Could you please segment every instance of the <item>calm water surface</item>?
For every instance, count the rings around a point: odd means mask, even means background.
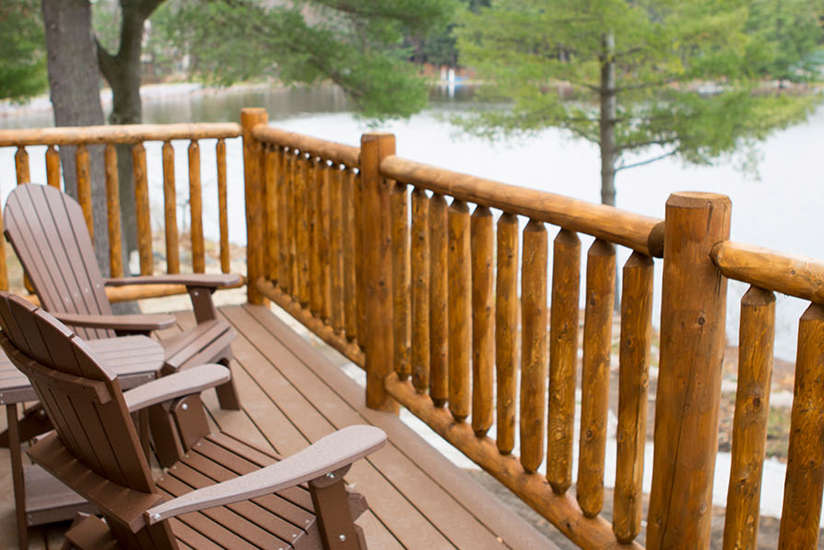
[[[459,134],[447,121],[449,115],[471,108],[471,91],[458,89],[454,97],[443,91],[434,94],[429,110],[406,121],[393,122],[374,127],[353,116],[341,91],[331,88],[197,90],[191,87],[176,87],[171,95],[162,88],[148,89],[144,96],[145,122],[238,121],[241,107],[265,106],[272,123],[289,130],[355,145],[361,133],[378,129],[396,133],[398,155],[411,159],[527,187],[559,193],[594,202],[599,200],[599,165],[597,148],[551,129],[520,140],[491,142]],[[732,198],[732,239],[824,260],[821,217],[824,212],[824,185],[818,163],[824,143],[824,108],[820,108],[807,122],[772,135],[760,148],[760,181],[736,169],[732,161],[720,161],[713,167],[691,167],[670,159],[620,173],[617,182],[619,208],[663,218],[665,201],[670,193],[681,190],[708,191],[726,194]],[[230,239],[244,242],[242,158],[239,140],[228,142],[230,221]],[[793,359],[798,317],[805,306],[800,300],[778,296],[776,355]],[[208,237],[217,237],[214,139],[201,142],[205,229]],[[155,226],[161,228],[162,177],[159,143],[147,143],[148,165]],[[0,128],[51,126],[50,111],[30,109],[0,117]],[[187,224],[187,178],[186,141],[175,142],[178,192],[181,224]],[[728,340],[736,342],[740,299],[747,287],[733,282],[728,305]],[[0,148],[0,159],[7,168],[0,171],[0,195],[4,196],[14,187],[13,150]],[[30,148],[32,180],[44,181],[44,148]],[[629,257],[627,250],[619,249],[619,262]],[[660,287],[657,283],[656,303],[660,303]]]

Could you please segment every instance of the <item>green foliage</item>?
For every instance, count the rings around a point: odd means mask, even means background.
[[[249,0],[174,0],[168,4],[169,18],[161,30],[174,46],[191,57],[193,72],[209,82],[224,85],[262,76],[275,78],[285,83],[311,83],[327,78],[340,86],[350,97],[361,114],[370,118],[407,117],[425,107],[428,88],[408,59],[410,53],[403,43],[404,36],[422,33],[448,19],[452,12],[452,0],[304,0],[287,6]]]
[[[1,0],[0,5],[0,98],[10,98],[18,101],[41,92],[46,88],[47,79],[44,34],[40,11],[40,3],[36,0]]]
[[[766,137],[773,130],[805,118],[819,97],[779,94],[768,80],[785,77],[822,39],[822,29],[814,11],[820,0],[761,1],[727,0],[495,0],[491,6],[476,13],[463,11],[458,35],[462,64],[475,68],[486,84],[483,97],[511,99],[511,109],[486,111],[459,121],[466,129],[486,136],[537,131],[549,127],[560,127],[581,138],[601,145],[603,155],[604,99],[615,97],[615,114],[611,124],[616,146],[612,150],[616,171],[641,163],[625,163],[626,154],[648,153],[658,158],[675,154],[690,163],[710,163],[720,155],[731,154]],[[613,88],[602,75],[610,62],[616,74]],[[614,49],[605,47],[607,36],[614,37]]]

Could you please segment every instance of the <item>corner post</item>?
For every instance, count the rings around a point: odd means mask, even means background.
[[[675,193],[669,197],[666,207],[659,374],[655,412],[653,476],[648,519],[647,547],[654,550],[666,548],[708,548],[712,513],[712,489],[717,446],[721,372],[725,341],[725,318],[727,281],[713,263],[709,254],[714,244],[729,239],[731,206],[729,197],[708,193]]]
[[[360,174],[362,180],[363,222],[361,226],[363,243],[366,317],[366,336],[364,340],[367,378],[366,389],[366,404],[369,408],[398,413],[398,406],[385,391],[384,380],[393,370],[393,330],[391,214],[390,191],[387,183],[380,173],[380,163],[384,158],[395,154],[395,135],[374,133],[363,135],[361,139]]]
[[[257,289],[256,284],[258,279],[265,276],[263,258],[264,242],[264,194],[263,161],[263,149],[261,143],[254,138],[251,131],[255,126],[268,123],[268,112],[262,108],[244,108],[241,112],[241,120],[243,147],[247,241],[246,249],[247,259],[247,303],[259,305],[267,303],[265,299]]]

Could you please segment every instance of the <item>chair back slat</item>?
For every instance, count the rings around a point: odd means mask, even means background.
[[[24,266],[43,305],[47,310],[83,314],[111,314],[111,306],[103,288],[103,279],[96,261],[93,248],[80,206],[70,197],[57,189],[42,185],[31,184],[17,187],[10,194],[5,207],[4,215],[7,236]],[[84,338],[101,338],[115,336],[112,330],[78,328],[77,333]]]

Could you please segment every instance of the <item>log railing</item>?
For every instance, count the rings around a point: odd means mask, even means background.
[[[203,198],[201,177],[200,140],[216,140],[217,186],[218,194],[220,265],[222,272],[228,273],[230,256],[228,235],[226,141],[241,136],[241,126],[233,123],[204,123],[198,124],[136,125],[83,127],[68,127],[16,130],[0,130],[0,147],[16,147],[15,160],[16,182],[22,184],[31,182],[29,146],[45,146],[46,184],[61,188],[61,165],[59,149],[65,146],[73,149],[76,168],[78,198],[90,233],[94,234],[91,171],[89,147],[102,146],[105,177],[106,210],[109,251],[110,277],[121,277],[124,273],[120,202],[128,199],[119,196],[120,190],[116,145],[129,146],[132,159],[139,267],[140,275],[152,275],[155,271],[152,243],[153,242],[145,142],[162,141],[162,164],[166,273],[179,273],[181,268],[175,173],[175,152],[171,140],[188,140],[188,177],[192,271],[205,272],[205,245],[203,229]],[[106,289],[111,299],[115,301],[185,293],[185,288],[179,285],[153,285]],[[0,247],[0,288],[8,288],[5,249]]]

